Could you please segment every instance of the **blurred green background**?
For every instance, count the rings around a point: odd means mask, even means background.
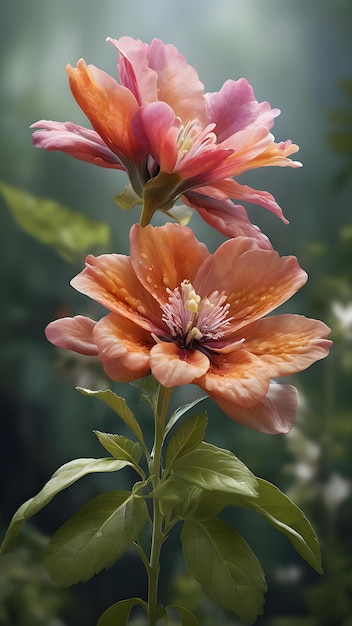
[[[311,279],[285,309],[320,318],[331,325],[335,344],[329,359],[292,379],[300,391],[301,403],[296,425],[291,435],[272,437],[244,430],[206,401],[209,416],[208,441],[231,449],[258,475],[275,483],[305,511],[321,539],[325,575],[317,576],[295,553],[287,541],[253,513],[234,511],[224,514],[242,532],[264,567],[269,585],[264,616],[258,619],[259,626],[352,626],[352,500],[352,233],[351,204],[352,150],[352,2],[346,0],[130,0],[1,0],[0,7],[0,169],[1,339],[0,364],[0,475],[1,487],[0,528],[4,530],[16,508],[40,489],[59,465],[78,456],[100,456],[101,450],[91,431],[95,429],[123,433],[123,425],[95,400],[81,396],[73,387],[108,385],[102,374],[90,361],[57,351],[43,337],[46,324],[63,313],[96,315],[95,307],[71,288],[68,280],[82,268],[85,249],[77,249],[71,234],[62,230],[66,244],[58,250],[48,242],[47,224],[41,224],[42,241],[18,224],[19,215],[10,210],[8,187],[52,200],[103,223],[98,250],[128,253],[128,229],[139,218],[138,209],[126,214],[112,200],[128,181],[122,174],[78,162],[65,155],[33,149],[29,125],[42,118],[87,124],[70,94],[65,73],[65,63],[74,64],[81,57],[115,76],[116,57],[114,49],[104,38],[128,35],[150,42],[154,36],[176,45],[198,72],[208,91],[217,91],[226,79],[246,77],[254,88],[257,98],[283,110],[273,129],[277,141],[290,138],[301,147],[297,157],[305,164],[300,170],[270,168],[245,174],[241,181],[274,194],[291,223],[287,226],[258,206],[249,209],[250,217],[265,231],[281,254],[296,254]],[[64,592],[48,580],[41,560],[47,537],[90,496],[116,485],[110,476],[88,477],[59,496],[25,528],[18,548],[0,561],[0,626],[93,626],[108,605],[127,596],[145,596],[146,583],[142,566],[133,552],[86,584]],[[201,626],[240,625],[239,621],[212,607],[185,573],[175,531],[163,549],[161,601],[186,603],[199,617]],[[151,433],[151,418],[130,386],[114,385],[115,392],[124,396]],[[195,217],[191,224],[212,251],[223,239]],[[196,390],[186,388],[174,401],[180,403],[197,396]],[[127,472],[118,474],[118,488],[129,488],[132,477]],[[18,208],[29,199],[10,196]]]

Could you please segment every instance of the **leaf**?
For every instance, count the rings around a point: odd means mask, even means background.
[[[192,511],[197,505],[197,500],[200,494],[205,493],[204,491],[197,486],[187,481],[171,475],[166,480],[162,481],[153,495],[158,499],[161,505],[163,514],[166,515],[173,511],[174,515],[181,519],[185,519],[189,517],[193,518]],[[206,492],[211,497],[214,492]]]
[[[230,452],[216,447],[210,444],[202,443],[198,448],[186,454],[176,461],[172,470],[173,474],[206,490],[214,491],[222,491],[249,496],[256,496],[256,478],[242,462]]]
[[[33,497],[21,505],[12,518],[1,547],[0,554],[5,554],[12,550],[16,543],[19,532],[26,521],[42,509],[60,492],[87,474],[98,472],[108,472],[117,471],[131,464],[127,461],[110,458],[95,459],[97,458],[82,458],[73,460],[65,464],[58,469],[37,495]]]
[[[274,485],[262,479],[258,479],[258,496],[254,499],[248,499],[244,505],[254,509],[263,516],[278,530],[287,536],[292,545],[304,560],[319,573],[323,572],[321,564],[321,554],[318,539],[310,523],[301,510],[285,495]]]
[[[263,572],[259,563],[247,544],[241,536],[226,523],[218,519],[201,522],[185,521],[181,534],[182,548],[186,564],[189,570],[200,584],[203,590],[210,599],[221,606],[224,610],[233,612],[241,619],[250,623],[254,623],[258,615],[263,613],[264,593],[267,589]]]
[[[132,465],[137,468],[141,456],[142,450],[140,445],[138,442],[134,442],[127,438],[121,435],[106,433],[97,430],[93,430],[99,441],[106,450],[116,459],[128,461]]]
[[[147,615],[148,610],[148,606],[146,602],[138,598],[128,598],[130,599],[123,600],[116,603],[111,606],[102,614],[97,623],[97,626],[127,626],[129,616],[131,611],[134,606],[140,606],[144,609]]]
[[[171,416],[165,428],[164,439],[175,424],[184,414],[195,406],[200,402],[208,398],[208,396],[202,396],[190,403],[184,405],[180,407],[176,410],[174,412]]]
[[[79,212],[70,209],[59,203],[49,199],[38,197],[0,182],[0,190],[15,220],[24,231],[42,243],[52,246],[65,260],[72,262],[79,260],[89,251],[96,247],[106,247],[110,237],[110,229],[106,223],[93,219]]]
[[[110,390],[97,390],[95,391],[78,387],[75,388],[84,395],[98,398],[110,407],[113,411],[117,413],[137,438],[144,448],[145,446],[143,436],[141,429],[131,410],[128,407],[124,399],[124,398],[118,396]]]
[[[138,536],[147,518],[147,510],[144,500],[134,496],[129,492],[121,491],[104,493],[92,499],[83,506],[66,522],[56,532],[49,543],[45,563],[46,569],[53,580],[65,587],[89,580],[95,574],[111,566],[128,550],[132,543]]]
[[[160,385],[152,375],[150,375],[139,380],[133,382],[132,385],[140,390],[140,394],[141,400],[152,410],[154,417],[157,413],[160,389]]]
[[[186,608],[175,605],[168,605],[170,606],[166,607],[167,611],[171,610],[172,611],[176,611],[180,614],[181,618],[182,626],[198,626],[198,622],[194,615],[187,609],[184,609]]]
[[[201,444],[205,434],[207,419],[206,413],[201,413],[188,418],[182,425],[178,427],[176,431],[172,436],[168,445],[166,455],[166,462],[165,471],[168,473],[176,461],[183,456],[196,448]]]

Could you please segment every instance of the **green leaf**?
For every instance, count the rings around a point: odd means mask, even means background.
[[[188,418],[182,425],[178,427],[176,431],[172,436],[168,445],[166,455],[166,462],[165,471],[168,473],[176,461],[189,452],[200,446],[204,437],[207,423],[207,417],[206,413],[201,413]]]
[[[106,433],[97,430],[93,430],[99,441],[106,450],[116,459],[127,461],[137,469],[141,470],[138,465],[142,451],[140,444],[129,439],[121,435]]]
[[[244,505],[254,509],[263,516],[278,530],[287,536],[293,546],[304,560],[314,568],[318,573],[322,573],[321,558],[321,554],[318,539],[310,523],[301,510],[285,495],[274,485],[262,479],[258,479],[258,496],[254,499],[248,499]]]
[[[117,471],[131,464],[127,461],[110,458],[97,459],[95,458],[83,458],[70,461],[59,468],[53,475],[38,494],[21,505],[14,515],[10,523],[1,547],[0,554],[4,554],[12,550],[17,540],[18,535],[22,527],[27,520],[42,509],[60,492],[65,489],[85,475],[97,472],[108,472]]]
[[[194,508],[197,506],[197,500],[200,495],[205,492],[197,486],[187,481],[171,475],[166,480],[162,481],[153,495],[158,499],[161,505],[163,514],[166,515],[173,511],[174,515],[181,519],[185,519],[189,517],[193,517],[192,513]],[[206,492],[211,497],[214,492]]]
[[[176,461],[173,467],[172,471],[174,475],[200,487],[200,488],[211,491],[222,491],[249,496],[255,496],[257,480],[253,473],[236,457],[231,452],[203,442],[198,448],[189,452]]]
[[[89,580],[93,575],[111,566],[128,550],[132,543],[138,536],[147,518],[147,510],[144,500],[134,496],[129,492],[121,491],[119,492],[108,492],[95,497],[78,510],[68,521],[63,524],[54,535],[49,543],[45,564],[47,571],[52,579],[65,587]]]
[[[128,598],[130,599],[123,600],[116,603],[111,606],[102,614],[97,623],[97,626],[127,626],[129,616],[131,611],[134,606],[141,606],[147,614],[148,610],[148,606],[146,602],[138,598]]]
[[[118,396],[110,390],[97,390],[95,391],[78,387],[77,390],[84,395],[97,398],[109,406],[113,411],[117,413],[137,438],[144,448],[145,445],[141,429],[131,410],[128,407],[124,399],[124,398]]]
[[[93,219],[79,212],[71,210],[63,205],[50,199],[37,197],[1,182],[0,190],[15,220],[24,231],[42,243],[52,246],[66,260],[72,262],[79,260],[89,251],[97,247],[106,247],[110,237],[110,230],[108,224]]]
[[[221,520],[214,519],[209,521],[199,522],[189,521],[185,522],[181,534],[182,547],[185,561],[189,570],[200,584],[203,590],[210,599],[221,606],[224,610],[234,612],[240,619],[253,624],[258,616],[263,613],[264,593],[267,589],[263,572],[259,563],[247,544],[241,536],[227,524]]]
[[[152,375],[150,375],[139,380],[133,382],[132,385],[140,390],[140,395],[141,399],[152,411],[155,416],[158,408],[158,404],[160,389],[160,385]]]
[[[187,609],[184,609],[186,608],[175,605],[168,605],[170,606],[166,607],[167,611],[171,610],[172,611],[176,611],[180,614],[182,623],[182,626],[198,626],[198,622],[194,615]]]
[[[175,424],[184,414],[195,406],[200,402],[208,398],[208,396],[203,396],[198,398],[192,402],[184,405],[180,407],[176,410],[174,412],[171,416],[165,428],[164,439],[171,429]]]

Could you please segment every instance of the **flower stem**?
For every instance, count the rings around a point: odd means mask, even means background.
[[[158,615],[158,590],[160,563],[160,552],[165,536],[163,531],[164,517],[160,509],[160,504],[157,498],[153,498],[153,520],[152,537],[148,575],[148,626],[156,626]],[[149,467],[150,475],[153,485],[154,490],[156,490],[161,481],[162,473],[161,456],[164,433],[164,426],[169,404],[173,390],[164,388],[160,386],[157,408],[155,415],[155,431],[154,444]]]

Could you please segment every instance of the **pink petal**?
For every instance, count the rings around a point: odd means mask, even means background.
[[[95,357],[98,353],[97,347],[93,337],[93,333],[96,322],[86,317],[80,315],[72,318],[68,317],[58,319],[52,322],[46,327],[45,332],[47,339],[52,343],[58,347],[74,351],[81,354]]]
[[[96,132],[70,122],[61,123],[45,120],[41,120],[32,125],[31,128],[39,128],[33,134],[33,143],[36,147],[45,149],[49,151],[57,150],[65,153],[77,159],[103,167],[125,170],[125,168],[119,159],[107,146],[101,138]]]
[[[110,38],[106,39],[116,47],[120,54],[118,65],[119,76],[121,84],[129,89],[134,95],[139,105],[142,106],[157,100],[157,75],[155,71],[148,67],[148,58],[149,46],[139,40],[135,40],[128,36],[124,36],[117,40]]]
[[[239,184],[236,180],[227,178],[222,181],[215,183],[212,188],[208,188],[209,194],[219,192],[224,194],[228,197],[238,200],[261,206],[278,216],[285,224],[288,224],[288,220],[284,216],[281,208],[278,204],[273,196],[268,192],[254,189],[246,185]]]
[[[236,81],[230,80],[226,81],[219,92],[205,94],[207,109],[207,123],[216,122],[216,127],[215,131],[218,138],[218,142],[221,142],[237,132],[244,129],[249,126],[265,126],[268,130],[273,126],[275,117],[281,112],[277,109],[272,110],[268,102],[258,103],[254,96],[253,89],[246,79],[242,78]]]
[[[152,156],[163,172],[172,173],[175,167],[178,155],[177,141],[177,137],[179,130],[179,125],[170,106],[162,102],[154,102],[138,110],[133,119],[132,125],[132,129],[135,135],[148,153]]]
[[[298,395],[295,387],[288,385],[282,385],[275,383],[271,383],[267,395],[257,404],[249,408],[236,405],[219,396],[212,394],[212,398],[227,415],[240,424],[258,431],[270,434],[278,434],[290,432],[296,415],[298,403]]]
[[[243,206],[233,204],[232,200],[226,200],[204,195],[197,190],[195,191],[188,191],[182,196],[186,205],[195,209],[205,222],[227,237],[235,237],[242,236],[254,238],[258,246],[264,249],[272,249],[272,246],[267,236],[260,231],[259,227],[251,223]]]
[[[260,358],[266,363],[271,377],[286,376],[304,370],[318,360],[326,357],[332,342],[325,338],[331,331],[323,322],[299,315],[289,314],[284,314],[259,320],[242,329],[241,335],[245,338],[245,348]]]
[[[183,385],[191,383],[197,378],[201,377],[209,369],[209,360],[207,356],[198,350],[191,351],[180,348],[176,343],[158,342],[152,349],[150,353],[150,364],[152,373],[156,380],[162,385],[169,388]]]

